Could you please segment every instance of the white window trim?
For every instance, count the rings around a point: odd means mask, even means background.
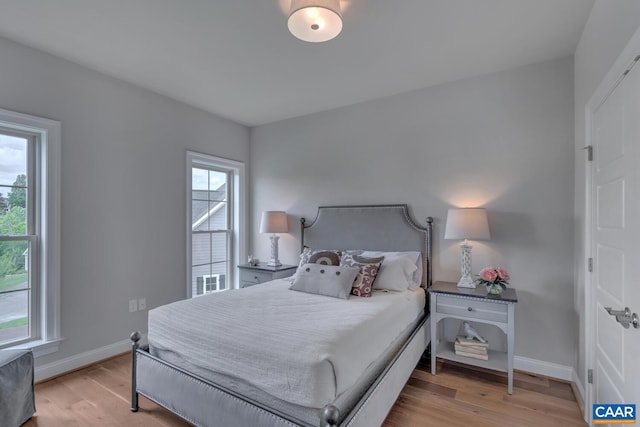
[[[42,161],[40,167],[40,181],[38,186],[40,190],[40,203],[37,208],[43,221],[40,222],[41,255],[39,261],[41,299],[40,310],[40,317],[42,324],[40,330],[40,339],[21,344],[11,348],[29,348],[33,350],[36,357],[56,352],[61,339],[60,318],[60,228],[61,136],[61,126],[60,122],[6,110],[0,109],[0,126],[19,131],[25,131],[38,134],[40,138]]]
[[[247,220],[246,209],[247,205],[246,178],[246,171],[244,162],[228,159],[187,150],[186,155],[186,204],[187,208],[186,219],[186,298],[192,298],[191,239],[192,234],[191,211],[192,167],[197,166],[209,167],[213,164],[233,171],[234,206],[233,211],[233,221],[235,225],[233,235],[233,261],[237,264],[247,257]],[[227,281],[228,288],[239,288],[239,278],[233,267]]]
[[[203,294],[212,293],[214,293],[220,291],[219,287],[220,283],[220,278],[221,274],[213,274],[209,275],[203,275]],[[215,290],[214,290],[207,292],[206,289],[207,283],[207,279],[212,279],[215,278]]]

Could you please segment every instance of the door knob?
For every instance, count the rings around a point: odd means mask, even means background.
[[[634,328],[640,328],[640,322],[637,313],[631,313],[630,309],[626,306],[624,310],[614,310],[610,307],[605,307],[605,309],[610,315],[615,316],[617,322],[621,324],[625,329],[629,328],[630,324],[634,326]]]

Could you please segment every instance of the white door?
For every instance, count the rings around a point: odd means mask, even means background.
[[[618,311],[629,307],[631,313],[640,313],[640,65],[635,65],[606,98],[593,112],[591,130],[593,150],[592,177],[592,252],[593,256],[592,297],[592,317],[595,330],[586,331],[594,337],[593,356],[593,403],[640,404],[640,330],[631,325],[623,326],[625,318],[620,316],[621,323],[606,311],[606,306]]]

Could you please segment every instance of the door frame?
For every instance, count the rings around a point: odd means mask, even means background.
[[[592,413],[591,409],[595,399],[594,394],[594,384],[588,384],[588,369],[595,369],[595,359],[596,345],[595,336],[589,331],[595,331],[596,323],[595,290],[595,279],[588,269],[588,259],[594,257],[594,240],[592,230],[595,218],[594,212],[595,206],[593,182],[593,175],[595,162],[585,160],[585,195],[584,218],[584,251],[582,263],[582,267],[585,279],[584,308],[585,327],[584,331],[585,353],[585,363],[583,375],[585,386],[584,418],[591,426],[592,420]],[[593,116],[596,109],[604,102],[626,75],[627,71],[638,64],[637,59],[640,55],[640,27],[634,34],[611,67],[585,106],[585,147],[593,146]]]

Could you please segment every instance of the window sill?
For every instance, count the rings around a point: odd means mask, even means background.
[[[63,338],[56,339],[47,341],[41,340],[36,340],[10,347],[6,348],[16,350],[21,349],[30,349],[33,353],[35,358],[41,357],[50,354],[57,352],[59,348],[59,343],[65,339]]]

